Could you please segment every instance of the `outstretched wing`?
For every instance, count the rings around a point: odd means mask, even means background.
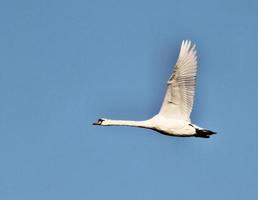
[[[191,45],[190,41],[187,40],[182,42],[180,51],[179,55],[174,71],[169,79],[167,83],[167,89],[165,97],[159,114],[167,118],[171,118],[180,120],[184,120],[190,122],[190,115],[192,110],[194,94],[195,94],[195,87],[197,67],[197,59],[196,54],[195,45]]]

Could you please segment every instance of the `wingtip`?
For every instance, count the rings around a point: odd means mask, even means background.
[[[191,45],[191,40],[187,39],[184,39],[182,42],[182,43],[187,44],[189,44],[190,43]]]
[[[188,39],[184,39],[181,44],[181,50],[192,51],[196,49],[196,46],[192,41]]]

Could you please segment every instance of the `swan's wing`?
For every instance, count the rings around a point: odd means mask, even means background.
[[[179,55],[174,71],[169,79],[167,83],[167,89],[165,97],[159,114],[167,118],[171,118],[190,122],[190,115],[192,110],[194,94],[195,94],[195,86],[197,67],[197,59],[196,54],[195,45],[191,45],[191,42],[186,40],[182,42],[180,51]]]

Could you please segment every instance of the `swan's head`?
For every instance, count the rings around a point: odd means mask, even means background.
[[[104,121],[105,123],[105,119],[100,119],[102,118],[98,119],[95,123],[92,124],[95,125],[105,125]]]

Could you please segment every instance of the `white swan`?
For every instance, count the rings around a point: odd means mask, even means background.
[[[191,45],[190,41],[187,40],[182,42],[180,52],[175,67],[174,71],[170,77],[167,83],[167,89],[164,100],[159,113],[150,119],[143,121],[132,121],[116,120],[106,119],[102,118],[97,120],[97,122],[92,125],[111,126],[130,126],[151,129],[159,132],[163,134],[171,136],[188,137],[193,136],[198,137],[209,138],[210,134],[211,135],[216,133],[207,129],[201,128],[196,125],[192,124],[190,120],[190,115],[192,110],[194,94],[195,94],[195,87],[197,67],[197,61],[195,45]]]

